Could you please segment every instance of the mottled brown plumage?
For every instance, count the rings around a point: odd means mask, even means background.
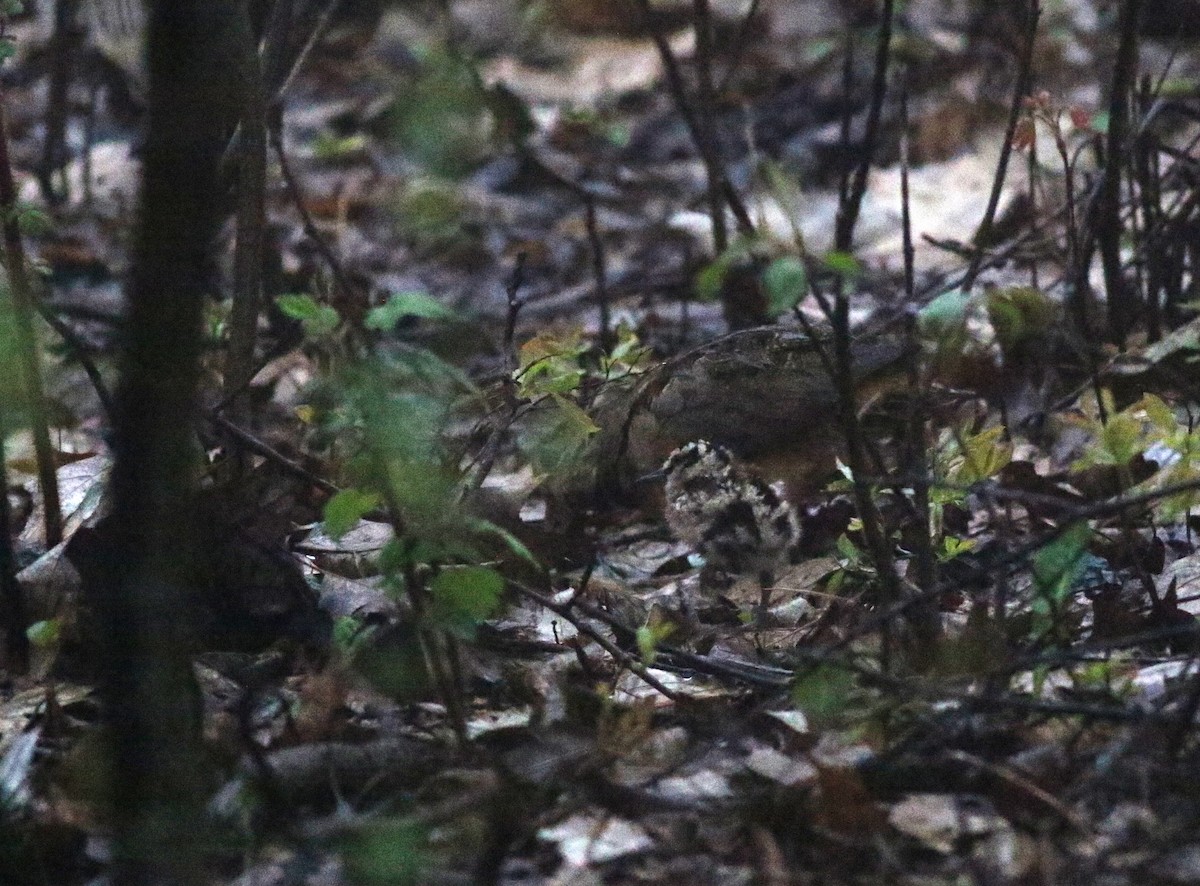
[[[665,514],[669,527],[679,539],[692,545],[705,559],[708,566],[730,574],[756,575],[766,589],[779,569],[793,561],[800,538],[799,521],[794,507],[774,489],[752,474],[725,447],[698,439],[675,450],[664,464],[666,505]]]

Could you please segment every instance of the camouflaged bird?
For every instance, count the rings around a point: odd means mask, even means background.
[[[756,576],[763,588],[763,605],[767,603],[768,591],[779,568],[795,562],[800,538],[800,523],[795,509],[780,493],[743,467],[727,448],[703,440],[688,443],[673,452],[663,466],[666,499],[665,516],[670,529],[679,539],[692,545],[705,559],[707,566],[731,574]]]

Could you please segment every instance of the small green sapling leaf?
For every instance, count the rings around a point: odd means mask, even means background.
[[[465,637],[471,637],[478,623],[493,613],[498,606],[505,584],[503,577],[492,568],[481,566],[446,567],[436,575],[430,584],[434,607],[433,619],[443,627]]]
[[[323,514],[325,531],[332,539],[339,539],[353,528],[364,515],[380,504],[380,498],[378,494],[350,488],[338,492],[326,503]]]
[[[318,337],[331,334],[340,323],[340,317],[335,309],[327,305],[320,304],[310,296],[303,294],[280,295],[276,300],[276,306],[287,316],[301,321],[305,331],[309,336]]]
[[[764,274],[764,282],[768,296],[768,313],[776,317],[792,309],[803,299],[807,289],[807,274],[804,264],[798,259],[790,256],[777,259],[768,266]]]
[[[367,313],[364,323],[365,328],[382,331],[390,330],[401,320],[406,317],[413,317],[438,320],[452,320],[457,317],[456,313],[428,294],[416,291],[392,294],[384,305],[373,308]]]

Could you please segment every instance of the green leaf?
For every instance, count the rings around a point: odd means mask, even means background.
[[[467,223],[468,206],[460,191],[450,184],[439,179],[419,179],[409,182],[398,198],[395,209],[398,232],[406,238],[410,238],[423,250],[458,249],[473,241],[472,227]]]
[[[282,313],[291,318],[303,321],[313,319],[319,314],[321,306],[310,296],[302,294],[290,294],[277,297],[276,304]]]
[[[937,555],[938,561],[944,563],[949,561],[972,549],[976,546],[976,542],[971,539],[963,539],[953,536],[948,536],[943,539],[941,549]]]
[[[918,312],[917,318],[919,330],[923,338],[935,342],[948,333],[960,330],[965,322],[967,309],[970,302],[970,296],[959,289],[952,289],[937,296]]]
[[[17,223],[20,230],[23,234],[35,236],[47,233],[54,226],[51,218],[43,210],[31,205],[22,203],[15,205],[11,211],[11,216]]]
[[[1058,304],[1041,290],[1028,286],[1015,286],[989,290],[986,295],[986,304],[989,318],[996,331],[997,340],[1007,349],[1027,338],[1044,334],[1049,331],[1057,320],[1060,312]]]
[[[393,538],[386,542],[379,554],[379,568],[386,575],[400,575],[405,568],[413,562],[411,544],[407,540],[399,538]]]
[[[361,133],[342,136],[326,129],[317,134],[312,144],[313,153],[316,159],[327,162],[334,162],[346,159],[362,153],[367,148],[367,137]]]
[[[303,294],[280,295],[276,300],[276,306],[287,316],[301,321],[307,335],[314,337],[326,336],[332,333],[340,323],[340,317],[335,309],[317,302],[310,296]]]
[[[1108,422],[1102,426],[1100,434],[1101,449],[1108,463],[1118,465],[1127,465],[1134,457],[1143,452],[1148,444],[1142,432],[1141,423],[1126,410],[1110,417]]]
[[[798,678],[792,689],[792,700],[814,724],[828,723],[846,712],[847,704],[856,690],[854,675],[847,670],[830,665],[824,665]]]
[[[645,623],[637,629],[635,636],[640,656],[645,664],[650,665],[654,663],[659,646],[667,640],[676,630],[677,626],[666,614],[662,608],[656,605],[652,607]]]
[[[1031,601],[1029,631],[1031,637],[1054,644],[1073,643],[1074,631],[1072,624],[1070,602],[1081,584],[1085,571],[1093,564],[1103,562],[1088,552],[1087,547],[1092,532],[1085,520],[1073,524],[1060,536],[1046,545],[1035,555],[1031,564],[1034,582],[1034,594]]]
[[[628,374],[635,373],[648,369],[652,361],[649,349],[642,345],[634,329],[623,322],[617,327],[617,341],[609,354],[601,359],[602,370],[606,377],[610,378],[618,374]]]
[[[383,462],[398,458],[415,463],[419,469],[439,460],[442,430],[448,420],[448,405],[443,398],[425,393],[398,393],[390,395],[384,390],[365,388],[362,393],[368,443]]]
[[[857,546],[851,541],[847,535],[843,534],[838,537],[836,544],[836,548],[840,557],[847,562],[848,565],[855,565],[861,558],[861,553]]]
[[[1146,394],[1135,406],[1140,407],[1156,430],[1165,435],[1181,430],[1179,419],[1167,404],[1159,397],[1153,394]]]
[[[823,262],[829,270],[844,278],[852,280],[861,275],[862,271],[861,263],[850,253],[839,251],[832,251],[824,256]]]
[[[61,638],[61,624],[59,619],[49,619],[35,622],[26,628],[26,636],[33,646],[44,649],[56,647]]]
[[[324,510],[324,526],[326,534],[335,539],[339,539],[354,527],[364,515],[380,504],[380,498],[378,494],[349,487],[337,493],[326,503]]]
[[[703,300],[714,300],[720,297],[722,288],[729,271],[736,263],[754,254],[761,241],[756,235],[739,235],[732,240],[725,250],[699,272],[695,282],[695,290],[698,297]]]
[[[347,653],[351,652],[365,635],[362,624],[355,618],[351,616],[339,616],[333,619],[332,640],[333,644],[337,649]]]
[[[373,308],[366,315],[364,322],[365,328],[382,331],[390,330],[401,320],[406,317],[413,317],[440,320],[452,320],[458,318],[456,313],[428,294],[416,291],[392,294],[384,305]]]
[[[434,623],[461,636],[470,637],[478,623],[493,613],[498,607],[505,585],[504,578],[492,568],[480,566],[444,567],[430,583],[433,606],[431,616]]]
[[[559,476],[579,467],[593,436],[600,430],[583,409],[564,397],[554,394],[550,400],[526,415],[519,428],[518,445],[533,464],[535,472],[542,475]]]
[[[960,469],[954,475],[955,483],[967,486],[996,475],[1011,462],[1013,447],[1011,443],[1003,439],[1004,427],[997,426],[970,437],[965,442],[964,461]]]
[[[546,393],[567,393],[577,389],[585,374],[579,362],[580,357],[587,352],[588,346],[578,328],[564,332],[546,332],[540,333],[522,344],[519,349],[519,367],[514,377],[518,381],[520,396],[532,398]]]
[[[361,886],[413,886],[424,881],[423,874],[432,864],[427,836],[421,824],[409,817],[394,816],[366,821],[351,829],[346,829],[338,842],[345,865],[348,881]]]
[[[440,602],[476,619],[485,618],[495,611],[505,584],[504,578],[493,568],[481,566],[446,567],[431,581],[430,590]]]
[[[645,664],[650,665],[654,663],[657,652],[656,649],[658,641],[653,628],[648,625],[643,625],[637,628],[635,637],[641,659]]]
[[[1035,585],[1039,598],[1055,606],[1064,602],[1074,589],[1074,585],[1086,562],[1087,544],[1091,536],[1091,531],[1085,520],[1072,525],[1059,537],[1041,548],[1033,558],[1032,568]]]
[[[804,264],[796,257],[783,257],[772,262],[764,273],[764,283],[768,296],[768,310],[771,316],[776,317],[792,309],[804,298],[807,290],[807,273]]]
[[[487,520],[469,520],[470,527],[481,536],[492,535],[498,537],[511,552],[538,570],[542,568],[532,551],[512,533],[492,522]]]
[[[701,269],[696,278],[695,287],[697,297],[705,301],[713,301],[718,298],[730,265],[727,259],[719,258]]]
[[[458,478],[456,473],[436,463],[399,457],[387,461],[385,480],[390,497],[400,510],[406,529],[414,539],[434,543],[441,548],[462,535],[464,509],[460,506]],[[416,563],[429,558],[413,556]]]
[[[417,69],[402,89],[396,91],[394,104],[389,113],[393,135],[407,155],[439,175],[452,178],[464,176],[493,153],[500,133],[495,113],[489,105],[492,98],[482,81],[475,63],[461,47],[443,47],[430,45],[418,60]]]

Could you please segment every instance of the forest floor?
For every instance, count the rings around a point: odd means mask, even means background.
[[[1096,242],[1120,4],[1048,2],[1031,32],[1017,5],[909,0],[894,26],[884,101],[874,115],[878,5],[791,0],[654,3],[490,0],[452,0],[436,5],[356,3],[325,32],[284,94],[269,164],[264,295],[249,408],[227,409],[221,382],[235,239],[232,219],[215,247],[200,418],[205,599],[194,660],[210,760],[213,884],[1200,883],[1200,600],[1194,518],[1200,488],[1196,220],[1200,38],[1158,9],[1144,21],[1122,198],[1119,276],[1140,305],[1133,324],[1115,336]],[[35,659],[29,674],[0,673],[0,883],[104,883],[107,816],[82,578],[90,566],[83,539],[105,515],[109,419],[139,183],[139,67],[97,21],[84,42],[101,64],[79,65],[69,94],[68,149],[53,202],[38,182],[49,93],[44,27],[17,22],[5,98],[22,199],[45,221],[26,241],[45,281],[43,302],[68,333],[43,330],[67,542],[48,550],[30,435],[10,437],[8,459]],[[655,474],[674,449],[701,438],[730,450],[742,493],[795,509],[797,555],[743,570],[713,536],[760,551],[765,524],[732,528],[718,507],[690,540]],[[838,236],[856,169],[872,158],[849,248]],[[1013,100],[1025,55],[1030,78],[1026,100]],[[994,195],[996,222],[976,235]]]

